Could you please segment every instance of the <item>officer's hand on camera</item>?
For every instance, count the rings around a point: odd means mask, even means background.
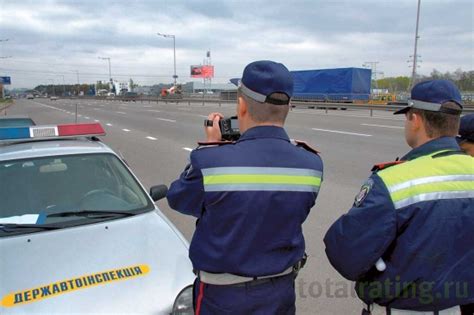
[[[208,120],[214,121],[213,122],[212,126],[206,126],[205,129],[206,137],[207,137],[206,141],[209,142],[213,142],[220,141],[222,140],[222,136],[219,125],[219,120],[225,117],[220,113],[215,112],[208,115]]]

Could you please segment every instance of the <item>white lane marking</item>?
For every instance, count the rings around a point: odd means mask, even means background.
[[[90,119],[91,118],[87,116],[83,117],[86,119]]]
[[[130,132],[130,130],[128,129],[121,129],[126,132]]]
[[[93,108],[93,110],[103,110],[98,108],[97,108]]]
[[[157,138],[149,136],[145,137],[150,140],[157,140]]]
[[[80,114],[77,115],[78,117],[82,117],[82,115]]]
[[[110,126],[114,126],[112,124],[108,123],[105,125]]]
[[[175,120],[163,118],[155,118],[158,120],[170,122],[174,122],[173,123],[177,121]]]
[[[93,120],[96,122],[100,122],[101,121],[97,119]]]
[[[205,118],[208,118],[208,116],[204,115],[197,115],[197,116]]]
[[[189,152],[193,151],[193,149],[186,147],[181,148],[186,151],[190,151]]]
[[[35,101],[30,101],[32,102],[45,107],[60,111],[60,109],[55,107],[51,106]]]
[[[357,133],[343,131],[333,130],[322,129],[316,128],[312,128],[312,130],[319,131],[334,133],[343,134],[359,136],[367,137],[371,137],[372,135]]]
[[[178,108],[178,110],[190,111],[192,109],[190,108]]]
[[[398,126],[385,125],[371,124],[360,124],[364,126],[378,127],[385,128],[400,129],[404,129],[404,127]]]
[[[116,113],[121,114],[127,114],[125,112],[117,111],[116,112]]]
[[[146,108],[151,108],[153,106],[149,105],[146,105],[142,107]]]
[[[161,112],[161,110],[146,110],[149,112]]]

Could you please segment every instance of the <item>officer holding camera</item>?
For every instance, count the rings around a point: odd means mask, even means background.
[[[223,116],[219,113],[210,113],[205,129],[207,140],[191,153],[190,162],[178,179],[171,184],[167,197],[170,207],[180,212],[198,217],[196,229],[191,242],[189,255],[197,276],[194,288],[195,314],[295,314],[295,294],[294,283],[295,275],[305,262],[305,246],[302,230],[302,225],[314,204],[321,185],[323,165],[317,152],[304,143],[290,140],[283,126],[289,111],[289,105],[293,90],[293,77],[283,64],[270,61],[257,61],[246,66],[238,90],[237,112],[239,129],[243,133],[237,141],[222,141],[221,128],[233,130],[231,120],[222,125]]]

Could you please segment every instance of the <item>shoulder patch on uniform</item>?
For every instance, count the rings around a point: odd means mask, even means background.
[[[199,149],[205,147],[222,146],[220,145],[234,144],[237,142],[233,141],[215,141],[209,142],[203,141],[199,141],[197,142],[198,146],[196,149]]]
[[[406,161],[400,160],[398,161],[387,162],[376,164],[374,165],[371,170],[373,172],[379,171],[386,168],[403,163]]]
[[[356,196],[354,201],[354,205],[355,207],[359,207],[363,202],[369,193],[372,188],[374,184],[374,182],[370,177],[362,186],[360,191]]]
[[[309,145],[307,142],[294,139],[292,139],[291,142],[293,144],[296,146],[304,148],[306,150],[315,154],[319,154],[320,152]]]

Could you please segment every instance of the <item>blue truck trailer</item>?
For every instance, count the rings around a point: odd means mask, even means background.
[[[339,68],[335,69],[306,70],[298,71],[291,71],[294,79],[294,85],[293,100],[301,101],[324,102],[336,102],[351,103],[366,102],[370,99],[371,77],[371,70],[363,68]]]

